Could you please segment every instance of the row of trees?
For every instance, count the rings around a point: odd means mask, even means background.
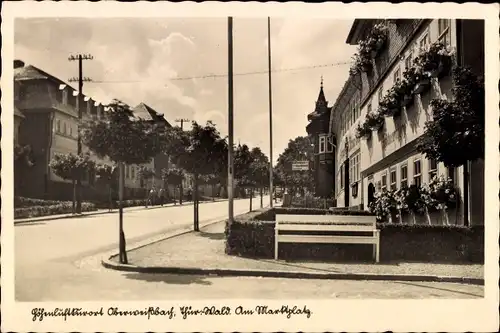
[[[204,125],[193,122],[190,131],[184,131],[178,127],[168,127],[163,123],[136,118],[128,105],[115,99],[109,106],[105,119],[93,120],[80,124],[83,144],[99,158],[111,160],[112,165],[94,163],[88,155],[79,156],[74,154],[56,155],[49,165],[56,174],[75,183],[83,178],[86,173],[94,174],[98,179],[108,184],[111,193],[112,182],[118,182],[119,194],[119,228],[120,262],[127,263],[125,239],[123,228],[123,211],[122,206],[124,183],[124,165],[142,165],[150,163],[155,156],[164,153],[175,167],[162,170],[161,176],[165,186],[169,184],[180,185],[186,173],[193,177],[194,230],[199,232],[199,198],[198,187],[201,183],[227,186],[228,142],[220,134],[213,123],[209,121]],[[235,149],[234,171],[235,179],[239,187],[251,189],[252,198],[255,187],[261,189],[261,204],[263,188],[267,185],[269,160],[258,147],[251,149],[246,145],[238,145]],[[142,167],[140,177],[146,178],[155,176],[154,171]]]

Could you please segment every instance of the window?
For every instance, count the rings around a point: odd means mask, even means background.
[[[56,132],[59,133],[61,132],[61,122],[60,120],[56,120]]]
[[[401,72],[400,68],[397,68],[395,72],[394,73],[394,82],[397,82],[401,80]]]
[[[391,190],[396,190],[397,188],[397,172],[395,167],[390,170],[390,186]]]
[[[321,153],[325,153],[326,149],[326,137],[324,136],[320,136],[319,139],[319,151],[317,152]]]
[[[372,105],[370,104],[368,104],[367,109],[367,114],[371,113],[372,109]]]
[[[412,67],[413,57],[413,55],[411,51],[410,54],[406,57],[405,62],[405,70],[407,70]]]
[[[402,165],[400,171],[401,173],[400,188],[407,187],[408,187],[408,168],[407,164],[403,164],[405,165]]]
[[[437,161],[434,159],[430,159],[429,162],[429,169],[428,167],[429,173],[429,180],[433,179],[437,174]]]
[[[414,161],[413,178],[413,184],[420,188],[421,185],[421,163],[420,159]]]
[[[63,134],[66,135],[67,133],[67,126],[66,122],[63,122]]]
[[[420,51],[426,50],[427,49],[430,42],[429,41],[429,34],[427,31],[422,37],[420,40],[419,45]]]
[[[127,164],[125,167],[125,178],[129,178],[129,170],[130,168]]]
[[[378,92],[378,102],[380,105],[381,100],[382,102],[383,96],[383,87],[380,87],[379,91]]]
[[[448,178],[450,178],[454,184],[455,181],[455,168],[451,167],[448,167]]]
[[[353,155],[350,160],[349,181],[351,184],[356,182],[360,180],[360,166],[359,168],[360,160],[360,153],[356,153],[358,154]]]
[[[387,189],[387,173],[386,171],[382,174],[381,181],[381,189],[382,191]]]
[[[73,136],[73,128],[70,124],[69,126],[69,134],[72,138]]]
[[[133,166],[131,166],[131,178],[134,179],[135,179],[135,167]]]
[[[438,27],[439,41],[443,43],[445,45],[449,45],[450,43],[450,21],[452,20],[446,19],[439,19],[438,22]]]

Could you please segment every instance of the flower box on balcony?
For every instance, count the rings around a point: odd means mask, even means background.
[[[430,87],[430,79],[427,77],[422,77],[416,84],[413,92],[415,93],[413,94],[421,94],[427,91]]]
[[[447,56],[443,56],[440,60],[437,66],[437,67],[430,71],[429,72],[430,77],[437,78],[441,78],[447,75],[448,74],[451,67],[451,57]]]
[[[407,107],[411,105],[414,101],[414,98],[412,94],[405,94],[403,97],[401,104],[402,107]]]

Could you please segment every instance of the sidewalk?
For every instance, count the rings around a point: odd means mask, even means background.
[[[397,263],[372,264],[368,263],[336,263],[275,261],[271,259],[252,259],[226,255],[224,251],[225,243],[225,237],[224,232],[225,222],[217,222],[202,228],[200,233],[191,232],[165,239],[129,250],[128,255],[129,265],[118,264],[116,256],[103,261],[103,265],[108,268],[117,270],[150,273],[165,273],[234,276],[250,276],[273,277],[327,279],[372,280],[425,281],[466,283],[484,285],[484,265],[468,264]]]
[[[91,211],[80,214],[70,214],[72,213],[65,214],[51,215],[36,217],[17,219],[14,220],[14,224],[21,224],[47,221],[63,219],[72,218],[76,218],[95,215],[106,214],[118,214],[118,208],[114,208],[111,212],[107,209],[99,209],[95,211]],[[155,209],[171,207],[178,207],[189,206],[194,203],[191,201],[184,201],[182,205],[171,203],[165,204],[162,206],[158,205],[154,206],[148,206],[148,208],[141,206],[136,206],[123,208],[123,212],[151,209]],[[210,203],[217,202],[226,201],[229,199],[216,199],[213,201],[200,201],[200,204]],[[234,200],[243,200],[243,198],[238,198]]]

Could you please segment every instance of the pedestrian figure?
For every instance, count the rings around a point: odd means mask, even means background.
[[[160,205],[163,206],[165,197],[165,192],[164,188],[161,188],[158,193],[159,201]]]
[[[155,187],[153,186],[150,191],[149,193],[149,197],[148,200],[150,205],[153,206],[155,205],[155,198],[157,194],[156,191]]]

